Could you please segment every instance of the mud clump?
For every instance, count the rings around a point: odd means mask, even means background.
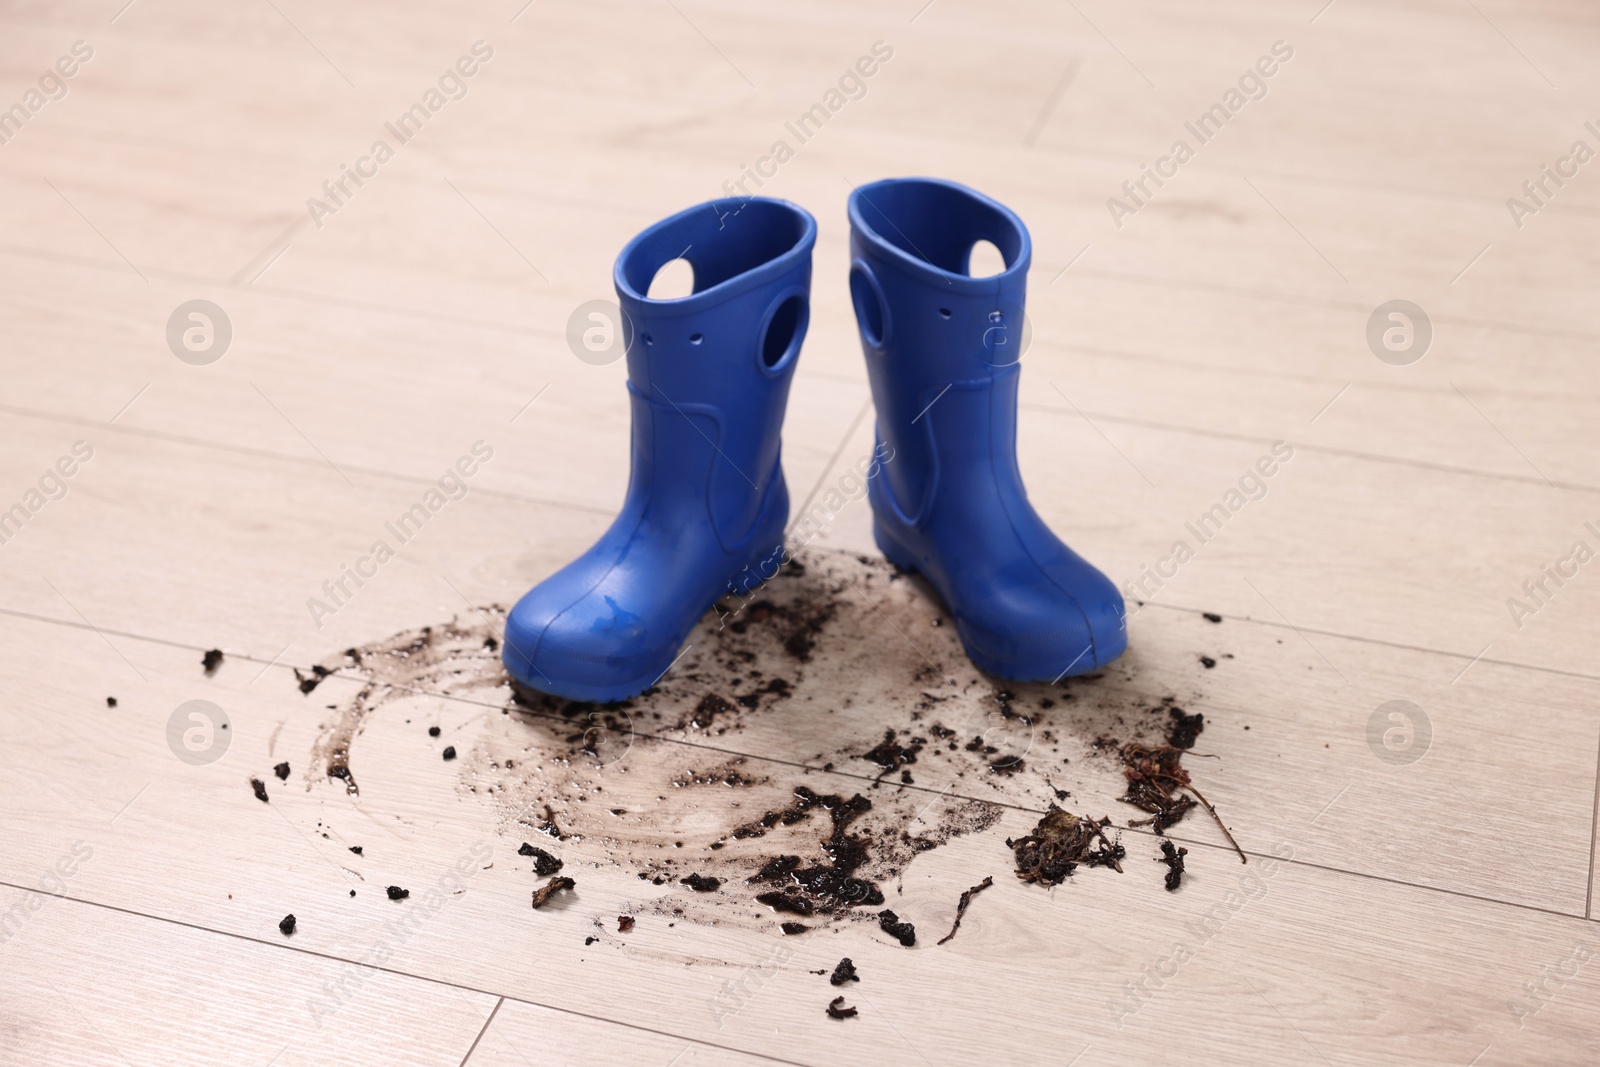
[[[680,879],[680,883],[697,892],[715,892],[722,883],[718,878],[704,876],[696,873]]]
[[[263,803],[269,803],[269,797],[264,783],[260,778],[250,777],[249,782],[255,797]]]
[[[386,888],[386,894],[391,901],[397,901],[405,899],[410,896],[409,890],[395,885],[391,885]]]
[[[532,908],[536,910],[544,907],[555,893],[565,890],[569,891],[575,888],[575,880],[567,875],[553,878],[545,885],[533,891],[532,896]]]
[[[859,977],[853,962],[849,957],[845,957],[837,964],[829,979],[831,986],[842,986],[851,981],[859,981]]]
[[[534,872],[540,876],[548,876],[559,872],[563,866],[563,861],[547,851],[524,842],[517,852],[521,856],[534,858]]]
[[[308,695],[317,688],[321,681],[332,673],[331,669],[318,665],[313,665],[308,672],[302,672],[297,668],[292,668],[300,692],[304,695]]]
[[[1006,844],[1013,850],[1017,875],[1022,881],[1048,886],[1060,885],[1080,865],[1109,867],[1121,873],[1120,861],[1127,856],[1125,848],[1107,838],[1103,830],[1110,822],[1109,818],[1101,820],[1077,816],[1051,804],[1046,814],[1028,835]]]
[[[291,913],[284,916],[278,925],[280,932],[285,936],[290,936],[294,934],[296,930],[297,921],[295,916]]]
[[[282,781],[287,781],[291,771],[289,762],[281,762],[274,767],[274,774]]]
[[[918,755],[927,742],[925,738],[917,737],[911,739],[909,744],[903,746],[897,743],[897,733],[893,728],[885,729],[884,738],[877,746],[862,754],[862,758],[877,764],[887,772],[916,762]]]
[[[1181,766],[1182,749],[1171,746],[1150,747],[1131,743],[1123,751],[1127,789],[1121,800],[1153,815],[1151,819],[1130,821],[1129,826],[1150,825],[1156,834],[1163,834],[1197,805],[1197,801],[1181,794],[1174,795],[1172,789],[1189,785],[1189,775]]]
[[[712,727],[718,714],[737,711],[735,705],[730,701],[716,693],[708,693],[701,699],[687,725],[692,728],[705,731]]]
[[[878,914],[880,930],[899,941],[905,947],[914,947],[916,938],[914,924],[900,920],[897,914],[892,910],[884,910]]]
[[[1128,792],[1120,799],[1153,814],[1153,819],[1130,822],[1130,826],[1149,823],[1157,833],[1163,833],[1199,803],[1210,814],[1244,864],[1249,861],[1212,805],[1194,785],[1187,771],[1180,763],[1185,750],[1172,745],[1152,746],[1131,743],[1121,750]],[[1177,789],[1193,794],[1193,798],[1174,793]]]
[[[1156,861],[1165,863],[1168,869],[1164,879],[1165,888],[1170,892],[1175,891],[1180,887],[1185,867],[1183,857],[1187,855],[1187,849],[1175,846],[1171,840],[1163,840],[1161,844],[1162,856]]]
[[[1168,744],[1172,747],[1185,750],[1192,749],[1199,735],[1204,730],[1204,717],[1202,713],[1187,714],[1180,708],[1174,706],[1167,708],[1172,721],[1168,736]]]
[[[859,1014],[857,1008],[844,1006],[845,997],[841,995],[834,998],[826,1008],[826,1013],[831,1019],[841,1020],[855,1017]]]
[[[205,675],[209,676],[214,675],[217,670],[224,660],[224,653],[219,649],[214,648],[205,652],[202,658],[202,665]]]

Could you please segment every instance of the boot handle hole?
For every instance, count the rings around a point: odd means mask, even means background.
[[[771,371],[787,364],[798,350],[803,341],[809,318],[808,302],[803,292],[793,292],[779,300],[765,316],[758,350],[763,368]]]
[[[686,259],[680,256],[665,263],[654,273],[647,291],[647,298],[653,300],[666,300],[683,298],[693,294],[695,290],[695,274],[692,264]]]
[[[885,344],[888,321],[884,297],[876,279],[864,262],[857,260],[852,266],[849,277],[850,291],[859,328],[867,347],[880,350]]]
[[[995,244],[987,240],[977,240],[968,251],[966,272],[971,278],[988,277],[1003,273],[1008,268],[1003,255]]]

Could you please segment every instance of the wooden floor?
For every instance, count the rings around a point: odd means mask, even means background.
[[[1600,10],[1576,0],[859,1],[756,6],[724,0],[470,0],[449,4],[68,0],[2,6],[0,112],[0,507],[28,514],[0,550],[0,1062],[8,1064],[1074,1064],[1592,1064],[1600,1060],[1595,872],[1600,734],[1600,302]],[[1085,869],[1053,891],[1016,880],[1005,839],[1027,833],[1052,797],[1039,763],[999,786],[920,767],[904,802],[996,804],[997,823],[916,858],[890,895],[921,935],[909,951],[868,923],[835,923],[796,937],[708,906],[669,926],[656,888],[599,836],[563,845],[577,888],[561,906],[532,911],[524,826],[469,777],[525,723],[435,692],[377,710],[351,746],[362,795],[312,773],[330,721],[360,684],[338,676],[302,696],[294,668],[515,597],[593,542],[624,493],[628,412],[621,366],[580,362],[564,340],[573,308],[608,295],[615,252],[646,224],[736,184],[781,138],[795,151],[758,190],[802,203],[818,217],[812,320],[785,423],[785,467],[797,509],[871,448],[870,399],[846,287],[849,187],[881,176],[928,173],[968,182],[1019,211],[1035,239],[1019,445],[1032,499],[1053,528],[1120,583],[1146,581],[1125,663],[1075,690],[1082,702],[1179,700],[1208,720],[1191,766],[1250,857],[1241,867],[1213,824],[1193,816],[1173,832],[1190,850],[1184,887],[1163,891],[1150,835],[1128,830],[1129,873]],[[715,740],[665,731],[596,773],[655,792],[675,751],[745,759],[776,785],[866,791],[876,768],[834,756],[878,735],[894,701],[826,649],[808,698]],[[468,489],[336,613],[314,620],[307,606],[477,440],[494,449]],[[222,358],[203,365],[176,358],[167,321],[193,299],[217,304],[232,327]],[[1433,336],[1422,358],[1368,344],[1373,310],[1397,298],[1423,308]],[[846,507],[807,548],[821,567],[874,557],[865,502]],[[1203,544],[1188,529],[1282,440],[1293,456]],[[1080,811],[1129,817],[1110,776],[1077,759],[1054,775]],[[187,762],[177,708],[196,699],[225,711],[225,754]],[[890,672],[926,634],[867,629],[851,653]],[[386,129],[473,51],[435,113],[404,142]],[[362,185],[323,192],[382,138],[395,150]],[[841,86],[827,125],[801,145],[787,125]],[[1225,128],[1202,141],[1188,127],[1243,84]],[[960,890],[994,875],[945,946]],[[845,955],[863,977],[840,991],[818,975]],[[1059,712],[1052,729],[1082,747],[1092,727]],[[860,1016],[836,1022],[823,1009],[841,991]],[[1195,151],[1180,167],[1158,163],[1181,138]],[[871,77],[845,77],[881,41]]]

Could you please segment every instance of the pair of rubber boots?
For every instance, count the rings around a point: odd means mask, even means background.
[[[707,203],[665,219],[632,239],[616,261],[614,280],[622,311],[632,422],[632,474],[622,512],[596,545],[525,595],[508,615],[502,657],[512,676],[530,688],[575,700],[610,703],[650,688],[672,666],[695,622],[724,595],[747,595],[781,561],[790,502],[780,462],[780,431],[791,380],[806,331],[815,219],[788,201],[752,198]],[[972,662],[1001,679],[1045,682],[1102,668],[1125,649],[1124,601],[1110,581],[1055,537],[1027,501],[1015,455],[1019,361],[1030,239],[1022,220],[1006,207],[964,186],[940,180],[895,178],[860,187],[849,197],[852,296],[877,414],[877,443],[867,483],[877,544],[891,563],[922,574],[944,600]],[[693,294],[675,300],[646,296],[659,268],[680,257],[693,267]],[[970,277],[971,250],[980,240],[993,243],[1007,265],[997,276]]]

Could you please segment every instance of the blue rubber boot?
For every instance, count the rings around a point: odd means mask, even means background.
[[[622,311],[632,417],[631,479],[619,517],[590,550],[524,595],[507,617],[502,659],[512,676],[530,688],[575,700],[609,702],[631,697],[651,686],[672,665],[693,625],[723,594],[744,593],[777,570],[790,503],[780,463],[780,431],[793,370],[808,325],[811,258],[817,228],[811,215],[786,201],[752,198],[701,204],[651,226],[625,246],[615,265],[614,280]],[[682,257],[694,270],[694,291],[688,297],[656,301],[644,295],[660,266]]]
[[[1041,520],[1027,500],[1016,459],[1016,424],[1021,334],[1031,242],[1022,220],[1002,205],[962,185],[931,179],[892,179],[858,187],[849,200],[852,262],[850,284],[875,404],[880,451],[892,455],[869,485],[876,542],[892,564],[921,573],[944,599],[971,660],[987,673],[1019,681],[1051,681],[1100,669],[1127,647],[1123,599],[1108,578],[1062,543]],[[1000,251],[1007,268],[995,277],[974,278],[967,274],[973,245],[986,239]]]

